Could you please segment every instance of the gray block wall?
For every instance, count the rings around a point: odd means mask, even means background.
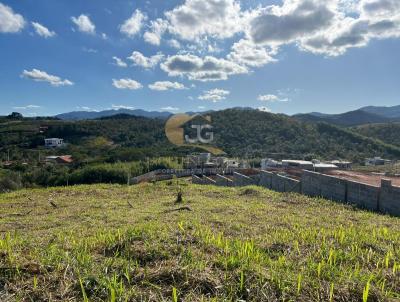
[[[348,180],[347,183],[347,202],[355,204],[359,207],[371,210],[378,211],[379,209],[380,187],[370,185]]]
[[[222,175],[218,174],[217,174],[215,179],[217,187],[218,186],[220,186],[233,187],[234,183],[232,180]]]
[[[272,189],[272,178],[274,174],[270,172],[263,170],[261,170],[260,175],[259,185],[266,188],[271,189]]]
[[[390,180],[382,180],[381,189],[381,191],[379,203],[380,210],[381,212],[391,214],[391,215],[400,216],[400,187],[393,186]]]
[[[322,197],[328,199],[336,201],[345,202],[347,201],[347,189],[346,180],[331,176],[315,172],[308,171],[304,170],[301,181],[302,183],[302,193],[306,195]]]
[[[274,190],[280,192],[295,192],[300,193],[301,191],[301,182],[298,180],[266,171],[261,170],[260,176],[259,185],[269,189]]]
[[[199,177],[198,176],[193,174],[192,177],[192,183],[195,184],[204,184],[203,179]]]
[[[216,185],[216,181],[204,175],[203,174],[202,181],[203,179],[203,184],[210,185]]]
[[[195,175],[192,176],[193,183],[202,184],[211,184],[223,186],[244,186],[257,184],[269,189],[281,192],[298,192],[310,196],[314,196],[321,197],[335,201],[350,203],[354,204],[361,208],[378,211],[396,216],[400,216],[400,187],[393,186],[390,180],[382,180],[381,187],[371,185],[343,179],[310,171],[304,171],[301,181],[266,171],[260,171],[259,180],[235,172],[232,180],[221,175],[217,175],[215,180],[205,176],[201,178]]]
[[[243,186],[256,185],[257,183],[254,179],[245,175],[235,172],[233,174],[233,180],[234,186],[239,187]]]

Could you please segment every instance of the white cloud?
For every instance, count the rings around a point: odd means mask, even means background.
[[[259,111],[266,112],[271,112],[271,109],[267,108],[269,107],[262,106],[257,108]]]
[[[308,38],[301,40],[300,47],[304,50],[317,54],[321,54],[331,56],[338,56],[344,54],[348,49],[356,47],[365,47],[373,39],[377,39],[400,38],[400,2],[396,0],[360,0],[358,7],[358,16],[345,16],[341,18],[337,18],[336,22],[328,29]]]
[[[140,89],[144,86],[138,82],[132,79],[126,78],[125,79],[121,79],[117,80],[118,79],[113,79],[113,86],[119,89],[126,89],[135,90]]]
[[[282,6],[273,5],[256,9],[254,13],[255,17],[250,21],[246,31],[247,35],[254,43],[276,47],[286,44],[295,43],[301,50],[329,56],[337,56],[342,55],[350,48],[367,46],[372,39],[400,38],[400,1],[396,0],[328,0],[324,1],[312,0],[284,0]]]
[[[249,40],[243,39],[233,44],[231,53],[226,57],[230,60],[238,63],[239,64],[243,64],[249,66],[256,67],[260,67],[267,64],[271,62],[277,61],[271,56],[276,54],[276,50],[270,50],[270,53],[267,52],[266,48],[255,44]]]
[[[209,100],[213,102],[217,102],[226,99],[226,98],[230,93],[231,92],[226,90],[220,89],[211,89],[213,90],[204,91],[204,93],[198,97],[198,99],[203,100]]]
[[[116,105],[112,104],[112,109],[118,110],[121,109],[125,109],[132,110],[136,108],[132,106],[122,105]]]
[[[95,27],[94,23],[90,20],[89,16],[82,14],[78,17],[71,17],[72,22],[76,25],[78,30],[81,32],[91,34],[95,34]]]
[[[31,22],[31,23],[35,30],[38,35],[43,37],[46,38],[54,37],[57,34],[53,31],[51,31],[47,28],[39,23],[35,22]]]
[[[128,66],[126,62],[125,62],[121,59],[115,56],[113,56],[113,60],[115,61],[115,65],[120,67],[124,67],[124,68]]]
[[[179,111],[179,108],[170,106],[165,107],[159,108],[163,111],[171,111],[176,112],[174,111]]]
[[[231,37],[242,30],[242,21],[241,10],[239,2],[234,0],[186,0],[182,5],[177,7],[172,10],[165,13],[166,17],[170,24],[169,28],[169,32],[178,36],[182,39],[187,40],[195,41],[203,36],[207,36],[221,39]]]
[[[267,102],[287,102],[290,100],[286,97],[282,97],[272,94],[267,94],[263,95],[259,95],[257,99],[260,101]],[[280,95],[283,96],[283,95],[284,94]]]
[[[269,94],[265,95],[259,95],[257,99],[260,101],[273,102],[279,100],[278,96],[272,94]]]
[[[147,20],[147,16],[143,14],[140,10],[136,9],[136,10],[129,19],[126,20],[120,27],[120,32],[124,34],[131,38],[133,37],[140,32],[141,29],[145,20]]]
[[[162,36],[167,29],[168,27],[168,22],[165,20],[159,18],[154,21],[150,21],[150,31],[146,31],[143,37],[146,42],[155,45],[160,45]]]
[[[106,33],[102,33],[101,35],[102,39],[107,40],[108,38],[108,37]]]
[[[171,47],[176,49],[180,49],[181,48],[181,44],[176,39],[172,39],[168,41],[168,45]]]
[[[81,111],[85,111],[98,112],[98,110],[96,110],[87,106],[77,106],[76,109]]]
[[[50,83],[51,85],[56,87],[61,86],[69,86],[75,84],[68,79],[64,79],[64,80],[57,76],[51,75],[45,72],[46,71],[41,71],[37,69],[33,69],[30,71],[24,70],[21,76],[25,78],[31,79],[35,81],[46,82]]]
[[[186,89],[186,87],[182,84],[177,82],[163,81],[158,81],[154,83],[149,85],[148,87],[152,90],[162,91],[173,90],[179,90]]]
[[[26,23],[24,19],[20,14],[14,13],[14,12],[11,7],[5,5],[1,3],[0,4],[0,32],[3,33],[16,33],[21,31],[24,27]]]
[[[169,76],[186,76],[191,80],[207,81],[226,80],[231,75],[247,73],[249,72],[247,68],[229,60],[216,58],[211,56],[207,56],[203,58],[192,55],[177,55],[166,58],[168,59],[161,64],[161,69],[168,73]]]
[[[135,66],[139,66],[143,67],[147,69],[153,68],[163,59],[164,55],[161,53],[157,53],[156,55],[149,57],[144,56],[143,54],[137,51],[134,51],[130,57],[127,58],[133,62]]]
[[[20,110],[27,110],[41,108],[41,106],[35,105],[27,105],[25,106],[21,106],[13,107],[13,109]]]
[[[281,44],[293,42],[298,39],[308,36],[320,30],[327,28],[332,24],[337,13],[335,10],[337,5],[337,0],[329,0],[325,1],[315,0],[285,0],[282,6],[273,5],[265,8],[259,9],[258,14],[250,23],[250,29],[249,34],[253,41],[258,44],[280,45]]]
[[[97,50],[92,48],[88,48],[84,47],[81,49],[85,52],[90,53],[96,53],[99,51]]]

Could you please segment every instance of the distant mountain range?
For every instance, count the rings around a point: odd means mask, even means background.
[[[297,114],[293,116],[295,118],[299,120],[311,122],[325,122],[337,125],[344,126],[355,126],[369,124],[385,123],[396,122],[400,122],[400,106],[387,107],[370,106],[364,107],[357,110],[347,112],[340,114],[328,114],[316,112],[313,112],[305,114]]]
[[[55,116],[57,118],[63,120],[81,120],[96,119],[108,117],[126,115],[130,115],[140,117],[153,118],[157,118],[166,119],[175,113],[164,111],[148,111],[140,109],[113,109],[115,110],[93,111],[77,111],[60,114]],[[191,115],[198,113],[207,114],[215,111],[209,110],[207,111],[199,112],[195,112],[191,111],[185,113]],[[254,109],[249,107],[235,107],[231,109],[243,110],[247,110]]]
[[[339,114],[329,114],[317,112],[313,112],[304,114],[298,114],[292,116],[298,120],[310,122],[324,122],[336,125],[351,127],[368,124],[372,124],[396,122],[400,122],[400,105],[398,106],[388,107],[370,106],[361,108],[357,110],[347,112]],[[130,110],[132,109],[113,109],[115,110],[93,111],[76,111],[57,115],[54,117],[64,120],[79,120],[96,119],[115,116],[118,115],[129,115],[141,117],[166,119],[175,113],[164,111],[148,111],[140,109]],[[231,109],[254,110],[256,109],[247,107],[237,107]],[[194,114],[197,112],[187,112],[187,114]],[[201,113],[209,113],[214,111],[207,111]]]
[[[115,110],[93,111],[77,111],[60,114],[54,117],[64,120],[78,120],[95,119],[117,115],[122,115],[120,114],[128,115],[132,115],[141,117],[154,118],[161,118],[166,119],[174,113],[169,112],[147,111],[140,109],[130,110],[132,109],[113,109]]]

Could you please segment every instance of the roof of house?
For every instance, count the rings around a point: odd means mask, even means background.
[[[282,163],[289,163],[301,165],[312,165],[314,164],[310,161],[298,160],[282,160]]]

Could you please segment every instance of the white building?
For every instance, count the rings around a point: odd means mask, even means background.
[[[275,160],[268,158],[261,160],[261,169],[266,170],[264,169],[280,167],[283,165],[281,163]]]
[[[50,148],[55,148],[64,146],[64,140],[59,138],[49,138],[45,139],[45,147]]]

